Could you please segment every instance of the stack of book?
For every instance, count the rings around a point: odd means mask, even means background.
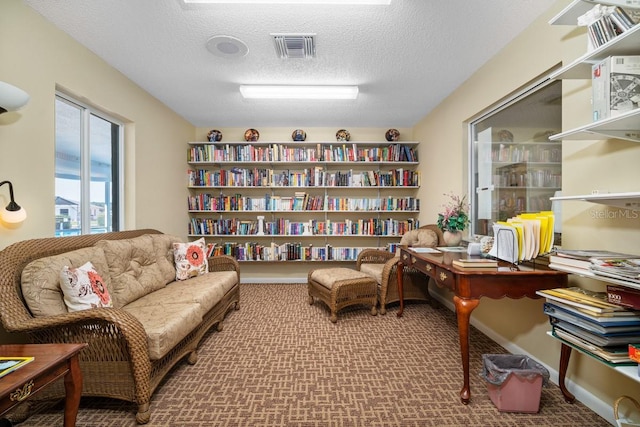
[[[608,302],[606,292],[593,292],[573,287],[537,291],[538,295],[546,298],[544,305],[544,311],[549,317],[552,328],[552,334],[557,338],[607,364],[614,366],[635,365],[634,361],[629,358],[628,345],[640,343],[640,312],[627,309],[621,306]]]
[[[601,250],[564,250],[558,249],[555,254],[549,255],[549,267],[585,276],[596,277],[602,279],[615,279],[611,281],[618,281],[626,283],[633,287],[640,286],[640,256],[613,252]]]

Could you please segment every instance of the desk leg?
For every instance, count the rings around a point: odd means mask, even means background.
[[[76,419],[78,412],[82,389],[82,374],[80,369],[78,355],[76,354],[68,360],[69,368],[69,372],[65,375],[64,380],[65,391],[66,393],[64,415],[64,427],[75,427]]]
[[[561,342],[561,353],[559,371],[559,386],[564,397],[566,402],[571,403],[575,403],[575,396],[571,393],[570,393],[566,387],[565,380],[572,349],[571,347]]]
[[[470,371],[469,340],[469,322],[471,313],[479,304],[479,299],[464,299],[454,296],[454,303],[456,308],[460,345],[462,363],[463,367],[464,383],[463,387],[460,393],[460,397],[463,404],[468,404],[470,400],[470,381],[469,377]]]
[[[401,317],[403,313],[404,308],[403,289],[403,272],[404,264],[401,260],[397,264],[396,275],[397,273],[397,287],[399,299],[399,303],[400,305],[399,310],[396,317]]]

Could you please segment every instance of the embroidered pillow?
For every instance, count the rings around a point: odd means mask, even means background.
[[[81,266],[76,268],[64,266],[61,272],[60,279],[60,286],[64,296],[64,301],[68,311],[78,311],[92,308],[107,307],[112,307],[112,303],[110,295],[101,276],[100,276],[91,262],[88,262]]]
[[[176,271],[176,280],[184,280],[208,273],[208,264],[206,256],[206,247],[205,238],[200,239],[189,243],[174,243],[173,246]]]

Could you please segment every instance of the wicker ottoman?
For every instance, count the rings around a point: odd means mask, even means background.
[[[331,312],[331,320],[333,323],[337,322],[337,312],[345,307],[354,305],[363,304],[371,306],[371,315],[377,315],[377,282],[371,276],[349,268],[327,268],[308,271],[308,282],[309,304],[312,305],[315,297],[324,302],[329,308]]]

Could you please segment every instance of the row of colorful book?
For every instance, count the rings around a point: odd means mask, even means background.
[[[629,356],[629,345],[640,344],[640,312],[614,303],[610,302],[606,292],[595,292],[576,287],[539,290],[537,294],[545,298],[544,311],[549,317],[553,336],[567,344],[578,349],[611,366],[637,365]]]
[[[402,144],[392,144],[382,147],[360,147],[356,144],[317,144],[315,148],[305,147],[292,147],[285,145],[274,143],[267,146],[262,146],[251,144],[242,145],[224,144],[207,144],[190,147],[187,152],[187,161],[192,162],[226,162],[235,161],[260,162],[264,161],[271,162],[299,162],[325,161],[330,162],[418,162],[417,152],[414,147]]]

